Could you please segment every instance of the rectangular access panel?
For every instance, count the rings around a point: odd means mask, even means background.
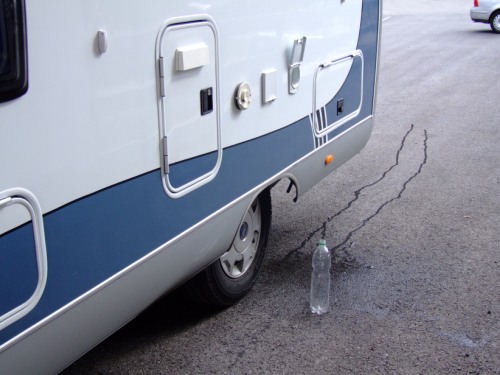
[[[161,31],[158,55],[159,66],[160,116],[160,132],[162,136],[163,167],[164,185],[169,196],[180,197],[212,180],[218,172],[222,156],[218,98],[219,94],[217,30],[213,21],[208,19],[176,18],[167,22]]]

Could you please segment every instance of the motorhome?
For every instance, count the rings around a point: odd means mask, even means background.
[[[0,374],[55,374],[139,314],[162,295],[187,282],[192,294],[209,303],[224,306],[237,302],[252,286],[262,264],[271,225],[270,189],[282,180],[287,180],[294,200],[365,147],[372,131],[376,93],[381,17],[381,0],[309,0],[267,1],[253,0],[147,1],[0,0]]]

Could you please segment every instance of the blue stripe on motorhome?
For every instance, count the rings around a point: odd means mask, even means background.
[[[71,301],[192,226],[286,167],[294,160],[293,144],[296,136],[302,137],[303,129],[308,129],[309,149],[313,149],[308,118],[304,118],[291,126],[263,137],[226,149],[220,170],[214,180],[185,196],[177,199],[169,199],[163,189],[160,170],[156,170],[125,182],[106,189],[74,202],[44,216],[45,233],[48,256],[48,278],[45,291],[38,305],[29,315],[0,332],[0,342],[8,339]],[[11,245],[17,238],[17,230],[0,237],[0,248]],[[11,306],[14,302],[1,299],[0,306]],[[6,279],[15,276],[7,269]],[[189,170],[189,164],[196,163],[196,158],[186,162]]]
[[[220,170],[213,181],[179,199],[169,199],[163,189],[161,173],[158,169],[82,198],[44,216],[48,259],[48,278],[46,288],[41,300],[32,312],[0,332],[0,344],[8,340],[115,274],[161,245],[285,168],[296,160],[314,149],[309,118],[305,117],[290,126],[256,139],[225,149]],[[365,60],[365,87],[361,115],[329,134],[330,139],[372,114],[373,86],[376,58],[376,48],[370,46],[377,39],[378,1],[363,1],[362,25],[358,48],[363,51]],[[17,232],[26,226],[0,237],[0,248],[14,246],[21,236]],[[189,170],[191,163],[200,163],[196,158],[179,164],[179,170]],[[8,301],[2,297],[0,304],[0,312],[13,305],[15,300]],[[16,270],[7,269],[4,280],[16,280]],[[329,105],[336,105],[335,97]]]

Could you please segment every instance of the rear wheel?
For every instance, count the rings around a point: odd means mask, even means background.
[[[252,203],[246,212],[230,247],[220,258],[188,282],[185,286],[185,290],[189,296],[198,301],[217,306],[230,306],[246,295],[253,285],[261,268],[265,255],[271,222],[271,203],[270,192],[267,188]]]
[[[491,16],[490,20],[490,24],[492,31],[496,33],[500,33],[500,11],[497,11]]]

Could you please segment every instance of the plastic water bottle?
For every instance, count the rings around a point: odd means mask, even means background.
[[[329,308],[330,284],[330,278],[331,256],[330,252],[326,246],[326,241],[323,239],[319,241],[313,254],[312,263],[313,271],[312,269],[311,281],[310,304],[311,312],[317,314],[322,314],[328,312]]]

